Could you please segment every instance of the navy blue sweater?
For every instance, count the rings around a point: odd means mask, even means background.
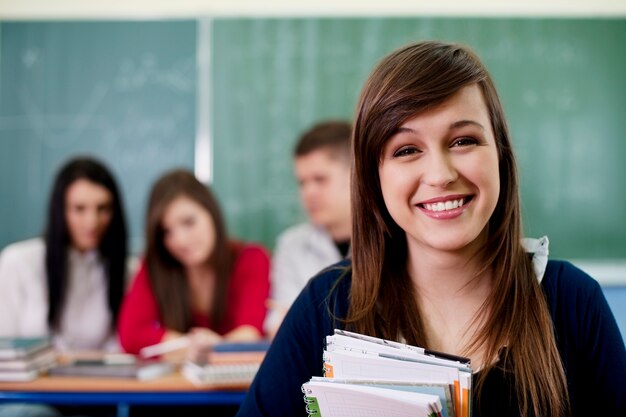
[[[568,383],[573,416],[615,415],[626,416],[626,350],[617,325],[598,283],[583,272],[567,262],[549,261],[542,283],[554,325],[558,347],[564,366]],[[351,275],[344,272],[350,261],[345,261],[326,270],[311,280],[292,306],[274,340],[237,416],[306,416],[301,385],[313,376],[321,376],[323,372],[323,353],[325,336],[333,334],[334,328],[344,327],[332,316],[343,318],[347,316]],[[473,397],[472,417],[519,416],[518,405],[514,395],[514,380],[497,370],[492,370],[488,376],[480,398]]]

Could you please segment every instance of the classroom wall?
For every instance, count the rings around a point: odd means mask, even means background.
[[[617,19],[473,18],[412,18],[249,18],[215,19],[212,24],[213,85],[212,96],[216,103],[212,112],[215,153],[215,186],[236,231],[251,233],[260,240],[272,242],[273,232],[301,219],[292,172],[291,151],[298,134],[317,120],[332,117],[351,118],[361,85],[376,62],[389,51],[414,39],[442,39],[470,44],[485,61],[496,82],[506,111],[521,171],[521,186],[526,235],[532,236],[548,235],[551,240],[551,254],[558,258],[606,260],[626,258],[626,169],[619,155],[626,154],[626,143],[620,139],[626,123],[619,111],[610,110],[626,107],[626,81],[622,75],[626,67],[626,54],[621,46],[626,40],[626,21]]]
[[[195,153],[197,80],[196,57],[196,22],[189,20],[170,21],[71,21],[7,21],[0,23],[0,143],[0,219],[12,219],[0,227],[0,248],[11,242],[40,235],[43,231],[49,195],[56,170],[73,155],[93,155],[105,162],[118,181],[126,210],[132,249],[135,253],[142,251],[145,204],[151,184],[166,170],[183,167],[193,170]]]
[[[603,291],[611,309],[617,321],[621,334],[626,342],[626,285],[622,285],[620,286],[604,286]]]
[[[322,0],[311,4],[289,1],[229,1],[215,2],[199,1],[137,0],[103,2],[97,4],[78,0],[60,0],[53,2],[38,0],[0,0],[0,29],[16,21],[46,20],[51,21],[76,20],[80,21],[120,19],[124,20],[181,19],[180,25],[191,24],[185,18],[193,19],[195,37],[192,49],[197,47],[196,68],[210,68],[213,55],[200,53],[205,46],[215,47],[214,17],[230,19],[235,17],[388,16],[473,16],[495,18],[540,18],[553,17],[564,19],[575,17],[590,18],[602,17],[616,19],[626,16],[626,2],[619,0],[584,1],[580,0],[546,1],[457,1],[423,2],[391,0],[384,2],[367,2]],[[121,162],[114,157],[116,153],[111,144],[124,138],[91,144],[87,143],[76,149],[90,149],[105,153],[115,169],[123,173],[133,229],[133,248],[141,249],[141,226],[145,189],[162,168],[179,165],[194,167],[203,178],[212,178],[214,172],[213,141],[211,135],[217,124],[207,114],[214,114],[213,90],[214,71],[195,73],[188,68],[181,73],[195,92],[186,96],[178,108],[185,108],[174,122],[169,114],[156,111],[145,119],[144,129],[138,133],[130,124],[116,124],[114,133],[105,137],[111,138],[125,130],[133,136],[137,147],[147,146],[146,159],[163,162],[131,169],[137,163],[129,157]],[[24,164],[26,183],[19,186],[33,197],[27,202],[11,201],[7,203],[15,216],[22,216],[29,227],[28,233],[17,231],[10,235],[9,241],[39,232],[42,223],[26,219],[34,211],[42,214],[44,197],[53,167],[63,159],[62,145],[52,147],[52,151],[31,142],[13,142],[7,145],[6,124],[16,119],[9,120],[0,116],[0,141],[14,150],[21,148],[27,153],[38,148],[40,163]],[[623,332],[626,325],[626,313],[618,307],[626,304],[624,254],[606,268],[585,258],[581,262],[592,275],[603,274],[606,294],[619,320]],[[150,137],[150,130],[158,126],[159,115],[168,114],[160,121],[186,124],[191,130],[182,135],[187,138],[184,146],[169,156],[164,137]],[[228,183],[218,181],[217,185],[231,213],[231,222],[236,230],[246,232],[237,223],[239,204],[230,197]],[[297,210],[297,199],[288,196],[288,206],[283,211],[283,218],[276,221],[276,227],[302,216]],[[1,58],[7,52],[0,49],[0,83],[7,78],[13,64]],[[1,179],[3,191],[21,175],[19,169],[11,171]],[[271,246],[270,236],[275,232],[252,232],[253,237],[261,236]],[[14,166],[19,162],[4,153],[5,166]],[[288,181],[288,172],[280,167],[276,173]],[[157,68],[157,74],[171,73],[172,67]],[[282,132],[293,141],[295,131]],[[138,58],[135,69],[141,72],[142,61]],[[348,110],[338,110],[342,115],[349,116]],[[79,119],[78,128],[82,126],[86,119]],[[216,163],[228,164],[228,160],[222,159]],[[37,177],[33,180],[32,171],[33,166]],[[0,87],[0,94],[6,93],[6,83],[4,90]],[[53,131],[51,137],[63,135]],[[619,74],[621,68],[611,68]],[[169,94],[164,88],[160,94]],[[207,17],[196,21],[197,16]],[[103,150],[97,146],[108,147]]]
[[[211,16],[256,16],[302,16],[306,17],[319,16],[460,16],[577,16],[585,17],[617,16],[626,14],[626,3],[621,0],[484,0],[440,0],[435,2],[408,0],[394,0],[367,2],[356,0],[319,0],[312,2],[285,0],[221,0],[217,1],[197,0],[172,1],[168,0],[113,0],[105,2],[87,2],[80,0],[0,0],[0,18],[23,19],[61,19],[92,18],[99,19],[122,18],[159,18]]]
[[[150,185],[162,171],[178,166],[193,168],[215,187],[234,235],[272,245],[278,232],[303,219],[292,171],[291,152],[299,133],[321,118],[351,118],[361,85],[376,62],[390,50],[416,39],[442,39],[469,44],[483,57],[498,86],[507,115],[521,171],[521,187],[526,235],[551,237],[551,256],[607,263],[626,259],[626,166],[620,162],[626,146],[620,139],[626,123],[618,109],[625,108],[626,28],[626,19],[388,17],[384,18],[222,18],[191,20],[4,21],[0,26],[0,181],[5,197],[0,203],[0,217],[13,219],[0,232],[0,246],[40,233],[51,181],[57,167],[73,153],[94,153],[103,158],[120,178],[129,214],[134,250],[141,250],[144,203]]]

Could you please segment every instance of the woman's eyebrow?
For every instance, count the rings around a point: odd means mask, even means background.
[[[464,119],[451,123],[449,126],[449,130],[461,128],[467,126],[475,126],[479,128],[484,131],[485,127],[480,123],[473,120],[468,120]],[[399,126],[393,134],[404,133],[419,134],[419,130],[406,126]]]
[[[449,126],[450,130],[459,128],[467,126],[475,126],[479,128],[484,131],[485,127],[481,124],[475,121],[471,120],[459,120],[461,121],[454,122]]]

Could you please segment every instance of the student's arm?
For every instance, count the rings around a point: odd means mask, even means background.
[[[261,338],[263,333],[263,324],[266,314],[266,303],[269,293],[269,273],[270,263],[268,254],[262,247],[255,245],[247,245],[241,252],[235,264],[228,294],[228,310],[230,317],[231,330],[224,335],[224,339],[235,342],[255,341]]]
[[[550,261],[542,285],[546,292],[555,327],[557,341],[569,384],[573,415],[626,415],[626,398],[623,394],[626,386],[626,351],[623,339],[616,322],[599,284],[585,273],[567,262],[558,262]]]
[[[287,311],[299,293],[302,289],[302,284],[299,269],[297,263],[297,255],[293,240],[289,238],[289,234],[283,234],[278,238],[272,259],[271,270],[271,299],[267,304],[269,310],[264,325],[266,333],[272,338],[278,329]]]
[[[273,300],[288,309],[302,290],[309,279],[313,274],[303,276],[301,265],[303,256],[301,245],[303,243],[286,235],[283,239],[278,239],[272,262],[272,268],[271,272]]]
[[[21,300],[20,282],[22,282],[20,269],[14,256],[8,251],[4,250],[0,255],[0,337],[14,337],[20,335],[19,326],[19,316]]]
[[[224,340],[230,342],[252,342],[260,340],[262,336],[261,332],[256,327],[249,325],[241,325],[224,335]]]
[[[596,405],[602,404],[595,411],[604,410],[603,415],[626,415],[626,353],[625,345],[617,324],[600,286],[596,282],[588,294],[587,304],[578,306],[581,313],[583,331],[585,335],[581,360],[585,370],[585,378],[588,385],[588,394],[596,391],[597,395],[587,397]],[[593,405],[588,409],[593,412]]]
[[[134,354],[138,354],[141,348],[164,341],[167,329],[162,326],[156,299],[149,282],[146,265],[144,263],[140,268],[133,282],[130,290],[125,297],[121,307],[119,318],[118,328],[120,343],[125,351]],[[177,337],[172,333],[168,333],[168,337]]]

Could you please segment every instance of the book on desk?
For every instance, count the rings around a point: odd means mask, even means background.
[[[49,338],[0,338],[0,381],[32,381],[52,367],[57,363],[57,355],[52,346]]]
[[[0,337],[0,360],[5,360],[25,358],[30,357],[38,352],[46,349],[51,346],[51,342],[49,338],[43,337],[19,338],[21,337]]]
[[[51,368],[48,373],[52,376],[73,376],[115,378],[134,378],[141,381],[149,380],[172,374],[175,370],[175,365],[169,362],[158,360],[148,360],[136,359],[127,362],[113,363],[104,359],[84,359],[74,360]]]
[[[251,383],[259,368],[270,345],[269,341],[248,343],[221,343],[214,346],[207,352],[203,360],[198,362],[186,361],[182,367],[182,373],[189,381],[198,386],[247,386]]]

